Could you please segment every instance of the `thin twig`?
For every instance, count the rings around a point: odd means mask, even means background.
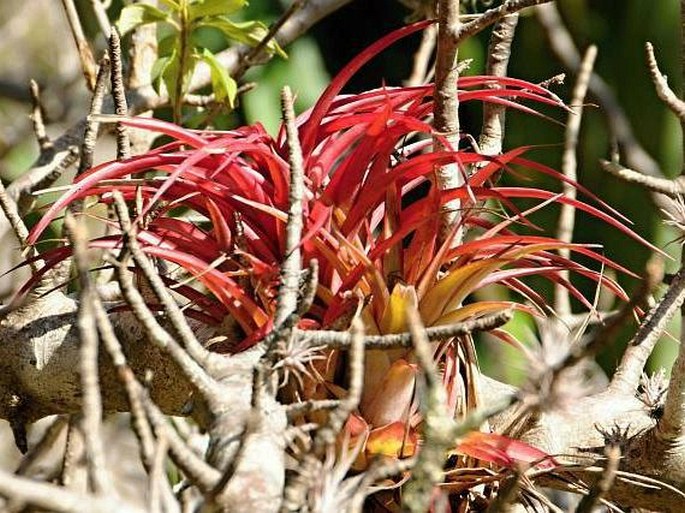
[[[92,116],[101,113],[108,79],[110,71],[110,60],[109,55],[105,54],[100,61],[96,82],[91,101],[87,123],[83,138],[83,142],[81,148],[81,158],[77,173],[77,177],[93,166],[93,156],[99,129],[99,122]]]
[[[349,350],[348,370],[349,384],[347,395],[339,401],[338,406],[329,413],[327,424],[318,431],[314,441],[313,448],[314,454],[323,455],[325,449],[334,443],[349,415],[359,406],[364,382],[364,361],[365,351],[363,342],[364,328],[361,319],[357,316],[353,319],[350,329],[351,342]]]
[[[163,435],[158,438],[155,450],[152,468],[149,475],[149,507],[150,513],[162,513],[162,494],[165,488],[168,488],[168,481],[165,474],[165,462],[168,450],[168,441]]]
[[[153,434],[140,398],[139,390],[141,386],[137,381],[133,372],[129,366],[108,315],[99,297],[95,295],[93,303],[98,330],[105,349],[117,371],[117,376],[125,388],[130,408],[132,429],[138,439],[143,467],[150,473],[153,464],[155,445]]]
[[[111,32],[111,25],[105,8],[101,0],[91,0],[90,2],[92,6],[100,29],[104,35],[105,39],[109,39]]]
[[[652,44],[648,41],[645,45],[648,68],[658,96],[677,117],[681,122],[685,122],[685,102],[679,98],[672,90],[668,84],[666,78],[659,69]]]
[[[196,340],[189,347],[187,339],[185,349],[158,323],[154,315],[147,306],[140,292],[134,287],[131,275],[125,261],[113,262],[116,269],[122,293],[135,316],[142,325],[151,341],[168,353],[171,358],[177,363],[186,376],[188,380],[204,398],[211,401],[216,398],[216,384],[195,358],[197,354],[195,344],[200,345]],[[139,267],[145,272],[147,277],[155,274],[152,265],[139,248],[135,235],[131,235],[131,226],[123,199],[118,191],[114,191],[115,211],[123,230],[125,247],[130,251]],[[181,329],[179,336],[184,333],[186,329]],[[169,308],[167,314],[175,310]]]
[[[587,495],[582,498],[574,513],[589,513],[593,512],[610,490],[613,485],[619,466],[621,455],[621,451],[619,445],[608,445],[605,450],[606,462],[605,468],[603,473],[592,487]]]
[[[65,488],[69,488],[73,487],[77,472],[82,468],[81,462],[83,458],[83,443],[82,434],[79,428],[78,415],[72,414],[69,419],[66,438],[62,460],[62,466],[59,478],[59,484]]]
[[[671,370],[671,375],[664,403],[663,415],[658,422],[656,432],[658,439],[664,441],[673,449],[678,450],[682,449],[685,430],[685,307],[681,307],[680,316],[680,341],[678,354]],[[659,71],[650,44],[647,48],[650,70],[659,96],[679,118],[681,129],[681,143],[685,145],[685,104],[681,91],[681,98],[677,98],[668,87],[665,79]],[[681,64],[685,58],[685,0],[681,0],[680,11],[681,32],[680,37],[680,52]],[[681,248],[681,269],[678,274],[685,273],[685,249]],[[685,177],[685,161],[681,163],[680,177]],[[681,80],[685,75],[685,70],[681,70]],[[685,156],[685,147],[682,147],[682,155]]]
[[[61,415],[54,419],[54,420],[46,430],[40,440],[31,446],[30,450],[25,454],[15,472],[16,475],[27,475],[34,463],[41,461],[48,451],[54,447],[56,443],[62,435],[68,425],[68,417]]]
[[[586,343],[586,348],[591,349],[591,354],[596,354],[608,345],[614,342],[620,331],[627,322],[634,317],[636,308],[646,305],[650,295],[658,285],[662,282],[664,274],[664,267],[663,260],[657,257],[654,257],[648,261],[643,279],[638,288],[631,296],[630,300],[622,306],[618,312],[608,317],[600,327],[593,334],[591,340]]]
[[[114,113],[119,116],[124,116],[128,115],[128,108],[124,86],[122,58],[121,51],[121,41],[117,29],[113,26],[108,40],[108,48],[111,64],[111,72],[110,72],[112,96],[114,101]],[[118,160],[129,158],[131,155],[130,142],[128,134],[128,129],[121,123],[116,123],[117,157]]]
[[[675,197],[685,194],[685,178],[681,177],[670,179],[645,174],[623,166],[619,164],[605,160],[600,160],[600,164],[603,169],[613,175],[629,183],[635,184],[653,192],[664,194],[670,197]]]
[[[493,8],[486,11],[481,15],[469,22],[462,25],[456,35],[457,42],[460,42],[472,36],[481,31],[488,26],[496,22],[506,16],[522,10],[526,8],[543,4],[553,1],[554,0],[505,0],[499,7]]]
[[[26,242],[29,234],[28,230],[23,220],[18,211],[16,203],[9,197],[4,186],[0,180],[0,207],[11,227],[20,244],[23,251],[29,247]],[[30,269],[35,274],[39,269],[37,260],[30,263]],[[34,248],[30,248],[30,256],[37,256],[37,252]]]
[[[197,362],[201,365],[207,364],[210,353],[200,344],[185,318],[180,308],[150,261],[144,254],[133,231],[133,229],[126,205],[120,193],[116,190],[113,195],[115,210],[121,226],[125,242],[136,264],[148,281],[155,295],[163,306],[166,314],[188,353]]]
[[[33,125],[33,129],[41,152],[48,150],[53,145],[47,133],[44,118],[44,109],[41,100],[39,86],[35,80],[30,80],[30,90],[32,102],[32,111],[31,118]]]
[[[418,313],[413,310],[407,310],[409,327],[414,345],[414,350],[424,383],[420,400],[423,419],[423,444],[413,467],[412,475],[404,490],[403,505],[406,511],[417,513],[428,511],[434,495],[433,490],[443,479],[443,470],[445,462],[445,454],[454,443],[456,432],[456,426],[452,416],[448,413],[446,391],[442,384],[433,356],[433,352]]]
[[[317,258],[309,261],[309,267],[306,280],[303,286],[303,291],[300,298],[296,315],[300,317],[304,316],[310,309],[316,297],[319,275],[319,267]]]
[[[314,411],[334,409],[338,407],[340,403],[340,401],[336,399],[324,399],[320,400],[312,400],[304,402],[290,404],[286,406],[286,412],[289,418],[305,415]]]
[[[289,151],[290,177],[288,221],[286,227],[285,254],[280,270],[281,282],[278,293],[276,312],[274,316],[274,326],[280,326],[288,316],[297,310],[297,301],[299,294],[299,282],[301,271],[301,254],[300,247],[303,224],[304,176],[304,165],[297,127],[295,122],[294,101],[292,93],[289,87],[285,86],[281,93],[282,109]]]
[[[7,472],[0,470],[0,496],[23,502],[24,504],[33,506],[39,509],[59,513],[81,513],[85,511],[96,511],[100,513],[144,513],[141,509],[130,504],[124,502],[114,496],[101,496],[89,495],[73,492],[61,487],[52,484],[42,483],[35,480],[14,476]]]
[[[89,44],[86,39],[76,7],[73,0],[62,0],[63,7],[68,20],[71,32],[77,47],[83,73],[86,80],[87,87],[92,91],[94,87],[96,78],[96,70],[95,60]]]
[[[149,397],[145,389],[137,379],[128,364],[120,343],[117,338],[110,320],[99,299],[95,297],[94,305],[98,327],[103,343],[118,372],[118,376],[125,387],[134,418],[132,422],[141,444],[142,461],[145,467],[151,471],[154,464],[155,445],[153,431],[159,436],[164,437],[168,444],[171,457],[174,462],[192,482],[196,484],[204,491],[211,490],[219,479],[220,473],[206,463],[190,449],[182,438],[171,428],[163,415]]]
[[[587,49],[580,66],[572,95],[571,106],[572,111],[568,116],[564,140],[564,149],[562,157],[562,173],[570,180],[577,181],[577,148],[583,112],[583,105],[597,54],[597,47],[593,45]],[[557,239],[568,244],[572,241],[575,221],[575,207],[570,202],[562,204],[557,225]],[[567,287],[557,281],[554,292],[554,307],[558,315],[563,318],[569,316],[572,312],[569,292]],[[564,182],[562,186],[564,195],[573,201],[576,196],[576,189],[572,184]],[[560,248],[559,253],[562,257],[568,259],[570,255],[570,248]],[[559,273],[560,278],[565,281],[569,280],[570,270],[564,270]]]
[[[15,180],[8,186],[7,190],[9,197],[15,200],[20,207],[21,212],[25,212],[32,204],[34,200],[31,196],[32,190],[41,189],[48,187],[61,177],[63,173],[79,159],[79,147],[82,142],[82,137],[85,126],[85,122],[74,126],[68,133],[59,138],[60,144],[55,141],[52,149],[43,153],[39,158],[35,166]]]
[[[437,26],[431,25],[423,31],[421,43],[414,55],[412,71],[409,77],[405,82],[405,86],[409,87],[422,85],[426,83],[430,73],[429,69],[431,58],[435,49],[437,40]]]
[[[71,242],[81,290],[78,312],[78,325],[81,342],[79,365],[83,398],[81,417],[81,427],[84,437],[89,478],[93,492],[97,494],[108,494],[112,492],[111,481],[106,469],[102,433],[102,403],[98,369],[98,340],[96,322],[93,309],[93,297],[96,293],[90,280],[87,243],[87,235],[83,226],[78,224],[71,215],[67,215],[64,222]]]
[[[679,351],[671,371],[671,376],[666,394],[663,410],[663,415],[658,421],[656,433],[659,438],[680,447],[682,443],[683,435],[685,431],[685,329],[681,328]]]
[[[283,48],[308,30],[313,25],[326,16],[345,5],[351,2],[351,0],[307,0],[302,6],[291,13],[285,12],[289,16],[282,21],[275,22],[280,25],[272,36]],[[218,56],[222,64],[226,66],[232,77],[237,80],[241,78],[250,66],[255,65],[257,60],[254,56],[251,62],[246,62],[245,57],[253,52],[253,48],[248,46],[235,47],[231,52],[224,52]],[[211,80],[208,68],[199,70],[191,85],[192,90],[207,84]],[[264,54],[266,52],[260,52],[265,59],[259,61],[259,65],[272,57]]]
[[[630,122],[611,88],[597,73],[593,73],[589,85],[589,90],[597,101],[605,115],[606,122],[612,135],[618,143],[623,151],[626,163],[630,166],[652,176],[660,177],[664,176],[658,164],[642,147],[635,137]],[[562,19],[555,3],[550,3],[536,8],[535,12],[537,19],[544,31],[552,51],[566,69],[575,72],[580,65],[581,57],[579,52],[568,29]],[[660,207],[664,206],[657,196],[655,200]]]
[[[447,340],[453,337],[483,331],[487,331],[506,324],[513,316],[512,311],[508,310],[503,312],[482,317],[478,319],[448,325],[425,328],[425,333],[429,341]],[[319,330],[321,331],[299,331],[299,335],[307,340],[311,346],[325,346],[330,348],[343,349],[350,346],[352,339],[351,334],[344,332]],[[401,347],[409,348],[413,346],[413,340],[410,333],[402,333],[378,336],[364,336],[363,341],[366,349],[385,349]]]
[[[282,15],[270,26],[266,35],[261,39],[259,43],[255,46],[243,57],[242,61],[236,70],[233,76],[242,76],[249,67],[259,62],[263,59],[262,55],[264,50],[270,42],[274,40],[276,36],[285,23],[299,10],[307,3],[306,0],[294,0]]]

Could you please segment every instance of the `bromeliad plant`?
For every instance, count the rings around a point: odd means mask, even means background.
[[[530,275],[560,283],[591,310],[592,306],[562,273],[569,270],[600,283],[620,298],[627,299],[619,285],[599,272],[558,254],[564,248],[622,272],[631,273],[588,245],[561,242],[545,235],[516,234],[515,226],[534,227],[526,215],[551,203],[570,204],[648,245],[628,227],[626,219],[578,184],[547,167],[526,158],[527,146],[493,158],[441,141],[446,150],[432,151],[433,139],[442,139],[431,130],[432,85],[382,89],[341,96],[344,85],[357,70],[393,42],[426,26],[424,22],[393,32],[361,53],[332,82],[315,106],[297,119],[305,170],[304,230],[301,245],[303,263],[318,262],[316,295],[311,307],[298,324],[301,329],[347,329],[352,316],[360,314],[367,334],[394,334],[408,331],[407,310],[417,311],[425,327],[433,327],[471,320],[511,308],[542,316],[552,311],[544,297],[525,282]],[[239,327],[215,351],[236,352],[250,348],[272,330],[280,260],[285,248],[289,180],[288,147],[284,129],[274,138],[258,124],[224,132],[188,130],[156,119],[116,119],[126,126],[165,134],[172,141],[139,156],[100,165],[80,176],[71,188],[51,206],[29,235],[34,244],[59,213],[75,201],[91,198],[108,205],[115,189],[137,207],[137,238],[146,254],[175,265],[164,278],[174,292],[187,301],[185,313],[222,331],[232,321]],[[363,469],[371,457],[382,455],[399,458],[413,454],[418,446],[421,421],[415,391],[417,367],[412,350],[367,351],[364,387],[359,408],[346,423],[346,440],[362,448],[353,467]],[[470,337],[436,343],[433,348],[453,416],[463,416],[476,406],[477,362]],[[496,103],[531,114],[539,113],[521,101],[564,108],[560,99],[543,87],[516,79],[469,76],[459,79],[459,102],[479,101]],[[457,453],[509,468],[521,461],[538,463],[547,456],[530,446],[484,432],[467,437],[453,447]],[[323,359],[310,362],[306,377],[289,385],[288,398],[302,400],[343,396],[346,383],[339,351],[328,351]],[[542,173],[573,185],[595,205],[533,187],[502,187],[493,183],[497,175],[514,171]],[[462,212],[458,229],[468,235],[458,245],[438,237],[442,206],[458,198]],[[440,191],[433,182],[436,168],[455,163],[466,180],[462,187]],[[505,286],[528,300],[479,300],[473,293],[489,286]],[[71,255],[69,246],[42,253],[46,271]],[[91,247],[113,250],[122,246],[121,236],[115,233],[91,240]],[[539,200],[539,205],[523,212],[515,205],[518,199]],[[509,344],[516,342],[504,330],[492,331]]]

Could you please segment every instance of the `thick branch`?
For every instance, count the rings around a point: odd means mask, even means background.
[[[685,270],[681,270],[674,277],[667,292],[659,302],[648,314],[630,343],[612,380],[612,388],[621,390],[627,393],[634,392],[636,389],[645,364],[670,319],[674,316],[685,300]]]

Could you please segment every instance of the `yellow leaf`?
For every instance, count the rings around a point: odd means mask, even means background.
[[[416,292],[413,286],[407,286],[398,282],[394,287],[385,308],[380,324],[381,332],[385,334],[402,333],[408,331],[407,318],[407,311],[410,309],[416,311],[418,303]]]
[[[407,429],[407,426],[401,422],[395,422],[385,426],[371,430],[366,445],[366,452],[370,460],[373,456],[382,455],[394,458],[410,457],[416,452],[418,437],[414,429]]]

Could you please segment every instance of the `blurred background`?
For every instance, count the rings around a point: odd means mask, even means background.
[[[645,64],[644,43],[653,42],[662,71],[669,76],[669,83],[678,93],[682,88],[679,64],[679,1],[645,2],[641,0],[559,0],[558,8],[578,48],[582,51],[590,44],[598,45],[599,53],[595,70],[605,80],[629,120],[636,140],[668,176],[677,176],[681,168],[682,139],[677,121],[657,99]],[[57,136],[88,111],[89,94],[84,86],[76,51],[60,2],[52,0],[0,1],[0,178],[7,184],[31,166],[38,152],[31,128],[28,80],[33,78],[41,85],[50,135]],[[289,59],[275,58],[265,66],[252,69],[244,79],[257,85],[239,98],[237,111],[216,121],[223,129],[242,123],[262,122],[273,133],[280,119],[278,92],[287,83],[296,91],[300,111],[312,105],[329,80],[361,49],[406,22],[411,10],[397,0],[355,0],[317,25],[309,34],[286,48]],[[589,94],[580,135],[578,181],[633,220],[636,231],[677,257],[680,249],[676,234],[663,225],[658,212],[647,194],[604,173],[598,166],[598,158],[609,158],[613,144],[605,112],[597,106],[597,101]],[[522,15],[515,38],[509,75],[538,83],[567,70],[550,49],[547,36],[535,15],[530,11]],[[532,157],[559,170],[564,130],[563,125],[513,112],[508,114],[505,149],[525,145],[539,145]],[[401,85],[410,74],[413,54],[419,43],[419,35],[396,44],[356,75],[347,88],[348,93],[385,85]],[[638,273],[642,272],[650,251],[605,225],[579,214],[575,232],[576,241],[602,243],[608,256]],[[486,372],[515,382],[521,377],[523,363],[519,357],[498,345],[482,351]],[[246,19],[258,19],[268,24],[279,16],[290,2],[274,0],[251,0],[249,7],[239,14]],[[483,73],[488,31],[464,43],[458,57],[474,59],[466,74]],[[87,34],[100,56],[105,44],[87,0],[77,0]],[[477,137],[480,130],[480,109],[472,103],[461,108],[462,128]],[[651,367],[671,366],[676,344],[666,336],[650,362]],[[629,334],[627,330],[623,340],[600,355],[602,366],[610,373]],[[524,340],[533,336],[531,320],[520,319],[510,328]],[[542,226],[553,227],[558,211],[549,207],[533,219]],[[17,272],[4,277],[0,286],[5,297],[22,278]],[[554,86],[555,93],[568,100],[575,76],[568,74],[565,84]],[[108,14],[115,20],[122,6],[121,0],[110,0]],[[474,12],[487,8],[483,0],[465,1],[467,10]],[[592,283],[576,282],[589,298],[594,294]],[[544,112],[562,123],[566,116],[561,111]],[[558,190],[558,184],[535,177],[538,184]],[[0,257],[4,270],[8,269],[16,256]],[[629,292],[636,282],[617,277]],[[98,159],[112,156],[105,143]],[[212,45],[212,33],[206,33],[207,45]],[[668,264],[668,271],[676,270],[675,261]],[[159,111],[161,117],[169,116],[169,112]]]

